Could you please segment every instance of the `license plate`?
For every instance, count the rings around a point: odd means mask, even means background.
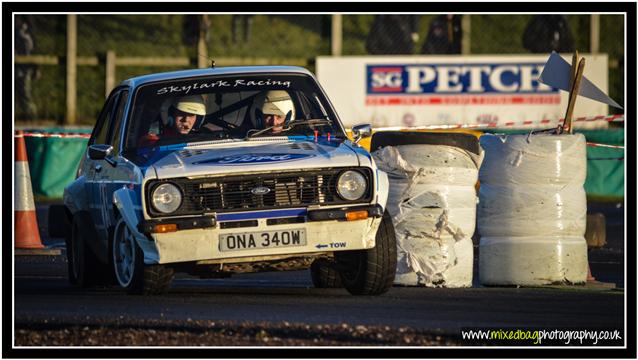
[[[259,249],[302,246],[306,245],[306,237],[304,229],[294,229],[292,230],[266,231],[260,232],[230,233],[219,235],[219,247],[220,251],[231,251]]]

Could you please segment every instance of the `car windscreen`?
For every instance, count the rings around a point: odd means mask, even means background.
[[[173,144],[228,139],[241,139],[265,136],[325,136],[329,134],[335,138],[345,138],[337,118],[314,79],[309,76],[300,74],[274,74],[262,75],[249,74],[245,75],[202,77],[159,82],[140,86],[135,93],[126,133],[125,147],[127,151]]]

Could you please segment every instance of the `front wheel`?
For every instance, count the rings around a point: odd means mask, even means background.
[[[392,285],[396,273],[397,253],[396,238],[392,221],[387,211],[385,211],[378,229],[375,240],[375,247],[371,249],[335,252],[335,256],[340,270],[341,280],[344,287],[353,295],[378,295],[387,292]]]
[[[170,287],[174,273],[172,269],[160,264],[146,265],[143,260],[143,252],[137,244],[134,236],[122,218],[120,218],[115,227],[113,238],[113,262],[114,270],[119,285],[132,294],[160,294],[166,292]]]

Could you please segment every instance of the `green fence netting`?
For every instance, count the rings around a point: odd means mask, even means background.
[[[62,198],[64,187],[74,180],[75,176],[80,160],[83,155],[87,145],[88,139],[84,138],[31,137],[25,137],[25,142],[28,156],[30,173],[34,195],[49,198]]]
[[[588,197],[599,200],[619,200],[624,198],[624,178],[625,150],[620,148],[611,148],[596,146],[587,146],[587,178],[585,183],[585,187]],[[588,142],[599,144],[603,144],[620,146],[624,146],[624,129],[612,129],[608,130],[581,130]]]

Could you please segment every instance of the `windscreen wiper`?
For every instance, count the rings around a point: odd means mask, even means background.
[[[332,125],[332,120],[327,119],[323,119],[317,118],[318,119],[295,120],[291,121],[287,126],[282,129],[282,132],[287,131],[298,125],[308,125],[313,126]],[[280,126],[282,125],[275,125],[259,130],[253,133],[250,132],[256,129],[249,130],[248,134],[246,135],[245,139],[248,139],[252,137],[257,136],[271,130],[276,127]]]

